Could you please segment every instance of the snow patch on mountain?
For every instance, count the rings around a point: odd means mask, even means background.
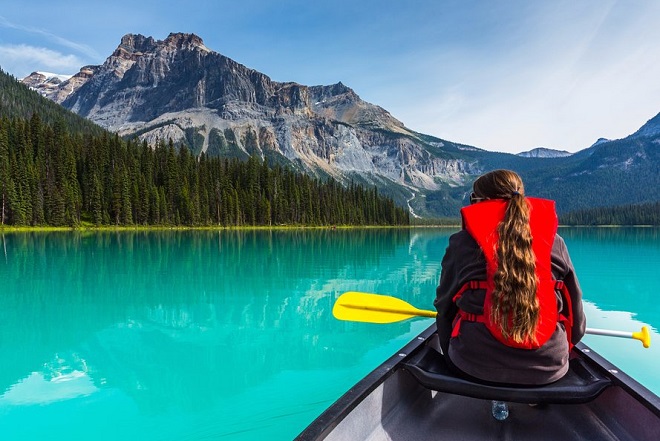
[[[38,71],[35,73],[42,75],[46,77],[46,81],[56,79],[62,82],[66,81],[72,77],[74,75],[59,74],[42,71]]]
[[[70,79],[73,75],[65,75],[42,71],[37,71],[32,73],[21,81],[22,83],[41,94],[41,95],[49,98],[61,89],[61,85]]]
[[[519,153],[517,156],[532,158],[553,158],[571,156],[571,153],[567,151],[563,151],[539,147],[541,148],[536,148],[529,151]]]

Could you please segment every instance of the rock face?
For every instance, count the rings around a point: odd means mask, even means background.
[[[242,158],[255,155],[318,177],[332,177],[342,182],[375,185],[402,205],[408,204],[413,215],[456,216],[459,207],[466,204],[474,176],[496,168],[512,168],[523,176],[528,194],[556,199],[560,210],[657,200],[660,187],[658,174],[660,131],[659,115],[652,119],[636,133],[623,140],[600,140],[592,146],[575,154],[540,148],[518,155],[490,152],[411,131],[384,109],[364,101],[350,88],[341,83],[328,86],[309,86],[288,82],[277,82],[206,47],[201,38],[193,34],[173,33],[164,40],[130,34],[124,36],[116,50],[99,66],[86,66],[68,79],[42,73],[34,73],[22,81],[63,106],[121,135],[134,136],[149,143],[170,139],[188,145],[194,153]],[[624,182],[627,190],[620,198],[616,192],[602,192],[602,183]]]
[[[551,149],[545,148],[539,147],[541,148],[536,148],[529,151],[523,152],[517,155],[523,157],[536,158],[553,158],[570,156],[571,154],[570,152]]]
[[[437,189],[443,183],[462,184],[465,175],[480,172],[476,165],[445,152],[458,151],[454,144],[421,135],[410,130],[381,107],[365,102],[351,89],[341,83],[310,87],[294,83],[273,82],[268,76],[240,64],[206,47],[201,38],[193,34],[173,33],[162,41],[141,35],[125,34],[116,50],[99,66],[87,66],[74,76],[47,89],[46,97],[120,135],[135,135],[151,144],[163,138],[187,143],[195,153],[244,157],[254,154],[289,163],[315,176],[331,176],[344,182],[354,180],[386,187],[391,184],[410,196],[412,191]],[[28,78],[22,81],[34,87],[42,78]]]
[[[79,73],[73,76],[69,75],[61,75],[44,72],[34,72],[22,80],[22,82],[42,95],[56,102],[61,103],[73,92],[86,82],[98,70],[98,66],[86,66],[81,69]]]

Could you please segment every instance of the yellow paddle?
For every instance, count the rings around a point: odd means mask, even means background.
[[[333,313],[334,317],[340,320],[364,322],[377,323],[392,323],[419,316],[425,317],[436,318],[437,311],[431,311],[418,309],[401,299],[389,296],[356,292],[346,292],[337,299],[333,308]]]
[[[390,296],[358,292],[346,292],[337,299],[333,308],[333,316],[339,320],[376,323],[392,323],[419,316],[433,318],[437,315],[436,311],[418,309],[405,301],[401,299]],[[632,332],[587,328],[585,332],[589,334],[631,338],[641,341],[645,348],[650,347],[650,333],[647,326],[642,326],[641,331]]]

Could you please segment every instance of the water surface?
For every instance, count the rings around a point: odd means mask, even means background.
[[[0,360],[0,432],[3,440],[47,439],[198,440],[291,439],[336,398],[430,323],[422,318],[389,325],[338,322],[331,317],[331,308],[338,294],[350,290],[396,295],[422,308],[431,308],[443,253],[452,229],[393,230],[359,230],[176,232],[30,233],[2,234],[0,253]],[[660,359],[660,308],[653,299],[660,284],[653,276],[660,264],[660,239],[657,229],[562,229],[582,284],[590,327],[637,329],[643,322],[654,329],[655,346],[648,350],[629,340],[592,336],[585,341],[658,394],[660,382],[652,361]]]

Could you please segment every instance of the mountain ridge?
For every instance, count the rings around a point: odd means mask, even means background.
[[[172,33],[163,41],[137,34],[125,34],[116,50],[99,66],[85,66],[49,96],[64,106],[123,136],[135,136],[150,143],[169,138],[189,146],[195,155],[202,154],[246,158],[253,155],[300,170],[319,178],[332,177],[346,184],[353,181],[377,187],[403,205],[408,204],[413,212],[426,216],[455,214],[466,201],[470,183],[475,176],[494,168],[512,168],[524,175],[529,193],[546,194],[549,187],[553,189],[549,195],[561,202],[560,209],[574,208],[574,199],[563,195],[579,176],[586,177],[604,172],[600,168],[622,170],[625,180],[649,159],[652,172],[656,157],[648,152],[658,131],[648,128],[630,140],[600,141],[582,151],[560,157],[529,157],[488,151],[412,131],[381,107],[364,101],[349,87],[340,82],[327,86],[307,86],[292,82],[274,82],[268,76],[207,48],[196,34]],[[634,139],[642,139],[637,156],[621,148],[622,143],[629,143]],[[591,189],[587,193],[591,204],[608,204]],[[600,154],[613,142],[618,148],[607,157]],[[551,182],[538,180],[549,173],[555,176]],[[634,189],[635,198],[643,198],[640,190]],[[628,163],[628,169],[616,165]]]
[[[547,148],[542,147],[538,147],[531,150],[519,153],[516,155],[523,157],[545,158],[564,157],[573,154],[564,150],[558,150]]]

